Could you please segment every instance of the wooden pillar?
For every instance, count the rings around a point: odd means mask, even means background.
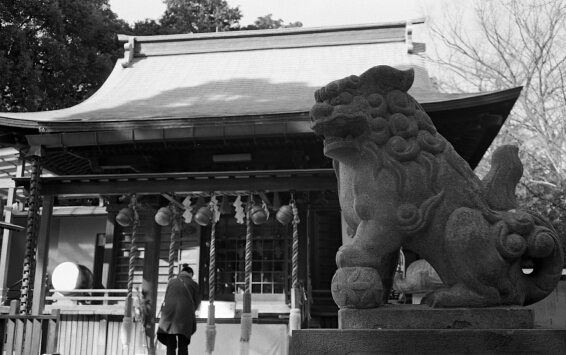
[[[54,201],[54,195],[44,195],[43,200],[40,226],[38,234],[35,265],[36,265],[35,275],[33,289],[33,297],[31,309],[31,315],[37,315],[42,314],[44,309],[46,289],[46,275],[48,264],[48,260],[49,242],[51,221],[53,213]]]
[[[3,230],[2,243],[0,253],[0,295],[2,304],[8,298],[8,290],[9,260],[9,256],[11,253],[11,240],[14,232],[6,228]],[[16,187],[9,187],[6,206],[11,207],[16,200]],[[22,177],[25,166],[25,161],[20,158],[17,168],[16,177]],[[11,210],[7,208],[4,221],[8,223],[13,223],[13,214]]]
[[[161,226],[155,222],[155,216],[157,212],[157,208],[149,205],[147,214],[144,250],[145,256],[144,255],[143,275],[142,290],[146,292],[147,296],[151,301],[150,319],[153,319],[156,314],[156,310],[159,305],[156,304],[157,300],[157,294],[159,271],[159,263],[161,240]],[[146,334],[149,338],[149,341],[153,342],[155,331],[155,325],[152,321],[150,327],[146,328]],[[150,344],[150,349],[154,348],[154,344]]]
[[[107,218],[105,234],[105,242],[103,260],[102,271],[98,280],[95,273],[95,284],[99,283],[104,287],[108,289],[113,289],[115,280],[114,276],[116,257],[117,250],[116,252],[117,234],[119,229],[116,225],[116,217],[118,210],[116,206],[117,200],[117,196],[111,196],[107,208]]]
[[[103,275],[104,257],[106,246],[106,233],[97,233],[94,246],[94,255],[92,271],[93,273],[93,289],[99,289],[103,288],[102,281]]]

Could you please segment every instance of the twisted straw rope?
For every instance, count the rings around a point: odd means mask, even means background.
[[[250,220],[253,196],[250,193],[248,201],[248,212],[246,220],[247,233],[246,236],[245,259],[245,293],[251,293],[251,282],[252,260],[252,228]]]
[[[23,315],[27,314],[30,305],[28,301],[32,294],[30,287],[34,282],[35,264],[35,251],[39,220],[40,190],[40,177],[42,166],[41,161],[39,157],[32,157],[32,170],[30,182],[30,194],[28,198],[28,206],[29,206],[27,218],[26,241],[26,248],[24,260],[20,300],[20,314]]]
[[[213,213],[213,217],[211,229],[210,252],[209,275],[209,301],[212,306],[214,301],[215,291],[215,258],[216,254],[215,239],[216,219],[214,215],[214,210]]]
[[[132,299],[132,294],[134,279],[135,258],[137,249],[136,242],[136,236],[137,228],[140,224],[139,217],[137,210],[136,196],[132,195],[129,207],[134,211],[134,217],[132,231],[131,244],[129,260],[128,283],[128,287],[127,298]]]
[[[292,208],[293,214],[293,233],[292,256],[292,287],[297,289],[298,285],[298,251],[299,247],[298,230],[298,225],[300,222],[298,215],[298,210],[295,203],[294,199],[291,199],[290,204]]]
[[[173,213],[172,222],[169,253],[169,269],[168,280],[171,280],[174,276],[175,272],[175,267],[174,263],[175,259],[176,248],[175,248],[177,240],[177,234],[180,230],[180,224],[178,208],[174,205],[171,204],[169,207]]]

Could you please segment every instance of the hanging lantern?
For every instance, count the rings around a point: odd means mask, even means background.
[[[250,213],[251,215],[251,219],[255,225],[264,224],[267,219],[267,215],[265,211],[262,206],[258,205],[253,205],[253,206]]]
[[[126,208],[121,209],[117,215],[116,214],[116,219],[117,223],[124,227],[125,227],[129,226],[132,222],[134,218],[134,213],[131,208],[126,207]]]
[[[285,206],[281,206],[279,210],[276,214],[276,219],[281,223],[285,225],[289,223],[293,220],[293,212],[291,206],[287,205],[283,205]]]
[[[170,223],[172,218],[172,214],[171,210],[167,207],[163,207],[158,210],[158,211],[155,216],[155,222],[160,225],[163,226],[168,226]]]
[[[194,219],[199,225],[203,226],[207,226],[210,222],[211,221],[213,216],[211,211],[210,208],[205,206],[200,208],[194,217]]]

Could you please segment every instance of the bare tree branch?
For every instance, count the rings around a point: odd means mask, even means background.
[[[439,0],[441,10],[429,22],[429,29],[435,45],[435,52],[426,54],[428,59],[439,70],[436,78],[439,86],[445,92],[489,91],[519,86],[523,86],[521,96],[496,139],[498,143],[518,145],[525,170],[521,183],[527,196],[532,196],[530,204],[545,208],[549,206],[558,212],[562,221],[566,221],[566,203],[563,199],[566,182],[566,66],[566,0],[476,0],[472,2],[461,0]],[[483,171],[494,148],[490,148],[478,168]]]

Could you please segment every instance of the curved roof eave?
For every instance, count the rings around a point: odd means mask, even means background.
[[[122,129],[153,129],[182,128],[206,126],[257,124],[282,123],[289,122],[304,121],[309,119],[309,111],[301,110],[300,111],[256,114],[241,116],[216,116],[212,115],[199,117],[154,117],[150,120],[140,119],[118,120],[114,119],[94,121],[75,121],[71,120],[46,122],[22,121],[15,119],[6,119],[0,116],[0,125],[36,128],[41,127],[41,132],[68,132],[91,131],[104,131]],[[502,103],[508,101],[512,102],[507,111],[507,115],[521,93],[522,87],[517,87],[493,92],[466,94],[449,94],[435,93],[419,100],[418,95],[416,98],[426,112],[430,114],[441,111],[448,111],[460,109],[468,109],[480,106]]]
[[[190,139],[194,140],[205,139],[229,139],[289,135],[312,134],[308,112],[296,112],[277,115],[263,115],[243,117],[221,118],[216,117],[205,119],[191,120],[182,118],[161,120],[122,122],[118,125],[108,122],[89,125],[89,130],[84,131],[84,123],[73,126],[65,125],[66,133],[58,133],[63,126],[59,127],[55,126],[50,127],[49,134],[27,135],[27,139],[30,145],[42,145],[48,147],[61,147],[116,144],[127,142],[141,142]],[[466,114],[459,115],[459,112],[476,112],[472,114],[492,114],[501,115],[504,122],[523,88],[519,87],[490,93],[467,94],[464,98],[462,94],[452,95],[453,101],[433,101],[421,103],[422,108],[434,119],[444,115],[450,122],[456,124],[462,119],[468,119]]]

